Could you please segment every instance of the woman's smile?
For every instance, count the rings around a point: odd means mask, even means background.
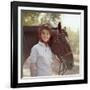
[[[51,36],[49,32],[50,31],[48,31],[44,29],[41,34],[41,38],[44,42],[48,42]]]

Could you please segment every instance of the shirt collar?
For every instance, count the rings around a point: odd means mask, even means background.
[[[39,41],[39,45],[41,45],[45,47],[47,46],[43,43],[44,42]]]

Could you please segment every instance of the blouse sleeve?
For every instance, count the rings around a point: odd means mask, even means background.
[[[37,59],[37,51],[35,47],[32,47],[30,55],[30,63],[36,63]]]

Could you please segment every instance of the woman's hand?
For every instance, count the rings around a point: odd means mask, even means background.
[[[53,55],[53,58],[52,69],[55,74],[58,75],[60,64],[60,59],[56,56],[58,55]]]

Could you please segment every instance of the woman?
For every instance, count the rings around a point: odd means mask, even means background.
[[[53,62],[54,64],[53,56],[54,56],[50,48],[48,43],[49,43],[50,40],[52,35],[51,28],[46,25],[42,25],[39,29],[39,33],[38,31],[39,36],[39,40],[37,44],[32,47],[30,55],[30,64],[31,76],[51,76],[55,74],[53,71]]]

